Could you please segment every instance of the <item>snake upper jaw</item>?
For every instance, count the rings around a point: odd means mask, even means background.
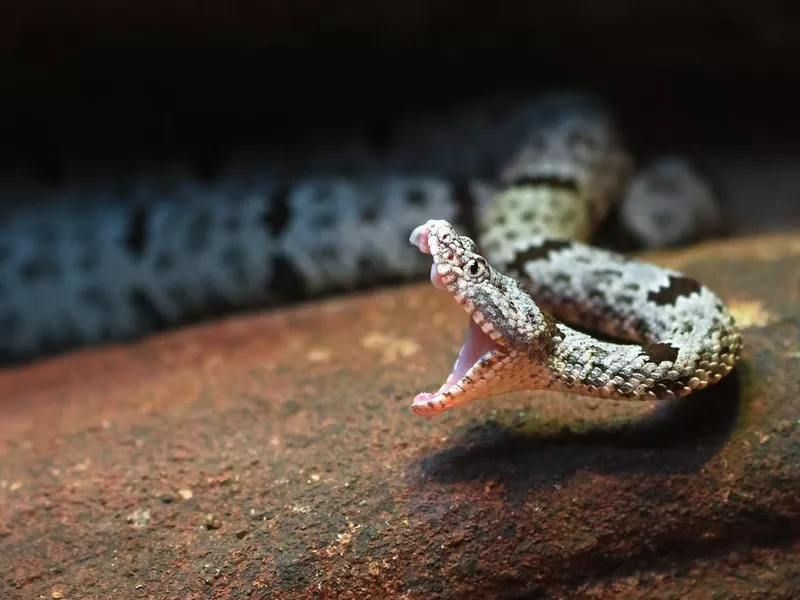
[[[430,226],[433,221],[429,221],[424,224],[417,227],[411,232],[409,240],[411,244],[417,246],[420,251],[425,254],[431,254],[430,247],[428,242],[430,233]]]

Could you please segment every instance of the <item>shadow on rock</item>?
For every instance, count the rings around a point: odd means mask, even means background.
[[[637,473],[686,474],[698,471],[727,441],[740,410],[739,375],[735,372],[716,386],[690,396],[665,403],[643,419],[617,427],[597,428],[576,432],[566,426],[558,433],[537,432],[528,413],[515,411],[502,412],[497,419],[480,423],[451,438],[451,445],[422,459],[419,465],[423,475],[440,482],[482,480],[502,482],[513,488],[532,483],[526,475],[537,478],[541,484],[553,484],[568,477],[577,469],[588,469],[608,473]]]
[[[746,387],[747,374],[734,373],[718,385],[697,394],[662,405],[648,417],[615,429],[597,427],[585,431],[537,432],[535,417],[514,411],[501,412],[493,421],[478,424],[453,437],[448,447],[424,457],[410,477],[409,507],[422,538],[431,541],[421,554],[464,567],[460,574],[489,597],[572,597],[587,584],[637,581],[643,570],[656,581],[659,573],[674,574],[705,564],[758,562],[754,547],[778,553],[795,543],[800,532],[792,477],[765,486],[763,475],[750,478],[743,474],[760,467],[749,446],[738,445],[725,455],[738,462],[736,472],[723,468],[704,469],[709,460],[725,448],[740,412],[740,387]],[[450,546],[453,534],[469,539],[460,546]]]

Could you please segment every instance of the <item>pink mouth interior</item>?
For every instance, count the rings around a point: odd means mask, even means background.
[[[415,403],[425,403],[431,398],[446,391],[461,379],[474,364],[485,354],[498,346],[488,335],[484,333],[478,324],[470,316],[464,343],[452,371],[444,383],[436,393],[430,393],[424,392],[417,395],[414,400]],[[438,271],[435,262],[431,267],[430,278],[433,285],[438,289],[446,290],[446,285]],[[428,244],[428,231],[423,231],[416,239],[412,239],[422,252],[429,253]]]
[[[439,394],[445,391],[463,377],[472,366],[485,354],[491,350],[497,348],[497,344],[487,335],[483,332],[479,326],[470,318],[464,343],[462,347],[452,372],[439,390]]]

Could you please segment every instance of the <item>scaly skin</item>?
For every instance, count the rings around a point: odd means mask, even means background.
[[[452,373],[438,392],[418,394],[411,407],[416,414],[431,415],[474,401],[515,391],[545,389],[616,399],[667,398],[683,396],[718,381],[732,370],[741,353],[741,336],[730,313],[712,291],[683,274],[588,245],[598,226],[616,202],[625,199],[630,208],[643,205],[643,195],[651,188],[663,206],[670,196],[699,199],[707,207],[708,191],[687,167],[670,163],[652,168],[626,198],[624,194],[633,166],[609,117],[598,106],[573,106],[555,110],[531,132],[503,172],[502,187],[480,214],[478,242],[485,252],[482,256],[471,238],[458,236],[448,220],[431,220],[415,229],[410,240],[423,252],[433,255],[432,282],[455,296],[481,331],[472,326]],[[556,320],[632,342],[625,344],[604,342]]]
[[[431,220],[414,230],[410,239],[422,252],[432,254],[434,266],[431,277],[436,287],[444,287],[464,309],[485,336],[483,353],[462,376],[450,378],[436,394],[421,393],[415,399],[410,410],[419,415],[432,415],[478,400],[518,391],[547,389],[613,399],[662,399],[683,396],[717,382],[732,370],[741,355],[741,336],[730,313],[710,290],[680,273],[641,263],[626,262],[628,269],[619,276],[623,288],[625,279],[634,280],[638,269],[651,272],[654,281],[661,280],[664,286],[650,285],[650,292],[658,297],[631,309],[643,322],[639,325],[641,344],[620,344],[604,342],[570,328],[539,307],[521,282],[496,270],[477,251],[476,244],[468,237],[458,235],[446,220]],[[577,244],[561,247],[559,251],[597,252],[592,248]],[[550,241],[538,237],[540,250]],[[623,329],[624,319],[616,325]]]
[[[651,246],[680,243],[715,219],[710,191],[693,171],[673,162],[649,167],[636,176],[611,119],[592,95],[561,93],[503,102],[479,102],[442,118],[401,121],[386,134],[386,145],[378,150],[357,136],[335,145],[301,145],[296,156],[290,148],[248,159],[232,160],[209,179],[200,179],[191,167],[161,165],[142,171],[81,177],[68,171],[66,179],[53,187],[35,179],[0,179],[0,364],[23,361],[85,345],[138,338],[150,332],[249,307],[271,307],[329,293],[422,276],[427,267],[426,260],[404,241],[409,230],[433,216],[474,232],[487,259],[502,272],[518,278],[530,271],[536,286],[530,290],[540,305],[560,318],[625,311],[629,295],[608,284],[606,275],[593,283],[584,276],[572,279],[573,259],[603,262],[603,253],[593,250],[572,256],[568,250],[551,254],[552,260],[522,261],[535,235],[554,240],[548,247],[567,241],[590,241],[599,223],[621,196],[624,210],[619,213],[641,240]]]

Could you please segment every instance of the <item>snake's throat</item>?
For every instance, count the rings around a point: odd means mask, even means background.
[[[425,404],[445,392],[456,393],[466,391],[472,382],[463,379],[473,367],[477,369],[481,359],[487,357],[494,351],[501,349],[499,345],[495,342],[470,318],[464,342],[452,370],[438,391],[434,393],[419,393],[414,400],[414,404]]]
[[[480,327],[470,318],[464,343],[461,349],[453,370],[440,390],[441,393],[465,376],[469,369],[477,365],[478,361],[492,350],[500,349],[498,344],[482,331]]]

